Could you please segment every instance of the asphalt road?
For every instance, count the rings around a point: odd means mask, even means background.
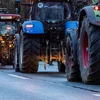
[[[53,65],[51,71],[50,71],[49,67],[47,71],[39,70],[40,71],[36,74],[24,74],[16,72],[10,67],[7,66],[6,68],[4,67],[0,69],[0,100],[100,100],[100,85],[85,85],[82,83],[72,83],[67,81],[65,73],[58,73],[55,66],[54,71],[53,69]]]

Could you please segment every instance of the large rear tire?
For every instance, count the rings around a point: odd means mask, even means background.
[[[81,81],[79,68],[77,56],[77,46],[76,33],[77,29],[73,29],[69,32],[71,33],[67,35],[66,40],[66,70],[67,80],[70,81]]]
[[[21,36],[20,47],[20,56],[19,54],[20,61],[19,66],[20,64],[20,71],[26,73],[34,73],[38,71],[39,56],[40,54],[40,43],[39,38],[34,38],[34,35],[31,35],[21,32]]]
[[[88,18],[85,16],[84,16],[81,27],[80,32],[79,47],[79,59],[80,65],[81,77],[83,82],[89,84],[100,84],[100,45],[99,47],[100,43],[100,27],[98,26],[93,25],[89,23]]]

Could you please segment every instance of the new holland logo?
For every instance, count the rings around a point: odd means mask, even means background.
[[[38,7],[40,8],[43,8],[43,3],[38,3]]]

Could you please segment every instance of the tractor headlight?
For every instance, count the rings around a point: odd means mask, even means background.
[[[27,23],[26,28],[33,28],[33,25],[32,24],[28,24]]]

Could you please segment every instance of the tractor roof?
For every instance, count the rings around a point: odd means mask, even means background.
[[[71,0],[22,0],[22,3],[28,3],[31,2],[29,3],[34,2],[66,2]]]
[[[38,0],[36,1],[47,2],[66,2],[68,0]]]
[[[17,14],[0,14],[0,20],[16,20],[21,18],[21,16]]]

